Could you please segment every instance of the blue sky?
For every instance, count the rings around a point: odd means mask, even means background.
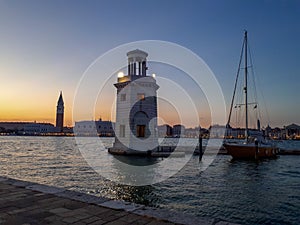
[[[217,1],[153,1],[26,1],[0,0],[0,26],[1,30],[0,41],[0,102],[1,106],[0,115],[0,120],[33,120],[33,116],[40,121],[54,122],[55,105],[60,89],[64,92],[67,118],[71,117],[72,103],[77,83],[85,70],[95,59],[109,50],[119,45],[134,41],[145,40],[160,40],[173,42],[190,49],[202,58],[215,74],[221,86],[228,105],[231,97],[242,41],[244,28],[248,30],[250,46],[252,51],[256,74],[260,76],[259,80],[270,116],[270,123],[274,126],[283,126],[293,122],[300,124],[300,103],[298,91],[300,87],[300,69],[299,65],[300,53],[300,1],[241,1],[237,0]]]

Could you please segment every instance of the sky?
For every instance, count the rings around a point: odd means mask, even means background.
[[[71,126],[74,122],[72,118],[74,96],[81,78],[89,66],[100,56],[122,44],[144,40],[160,40],[175,43],[189,49],[204,60],[216,77],[222,89],[227,107],[229,106],[234,84],[242,42],[244,29],[247,29],[255,70],[255,74],[259,75],[259,85],[262,91],[268,117],[267,122],[272,126],[283,126],[293,123],[300,124],[300,102],[299,98],[300,78],[299,60],[300,56],[300,1],[295,0],[256,0],[250,1],[230,0],[194,1],[190,0],[180,1],[155,0],[149,1],[109,0],[89,1],[31,1],[0,0],[0,121],[22,121],[55,122],[55,107],[61,90],[65,103],[65,124]],[[198,105],[201,126],[208,127],[211,121],[208,103],[203,98],[204,94],[199,91],[202,104]],[[109,113],[109,105],[102,104],[95,114],[83,119],[112,119]],[[177,117],[160,109],[159,113],[171,124],[177,123]],[[112,100],[116,94],[113,88],[103,95]],[[180,83],[186,88],[191,84],[183,79]],[[165,69],[156,73],[165,73],[169,69]],[[195,100],[197,93],[192,91]],[[170,89],[171,94],[177,94]]]

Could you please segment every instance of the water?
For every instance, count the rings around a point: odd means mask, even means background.
[[[0,141],[0,175],[40,183],[56,186],[91,194],[98,196],[104,196],[116,199],[121,199],[151,206],[165,208],[199,216],[203,216],[245,224],[299,224],[300,218],[299,210],[300,206],[300,156],[281,156],[275,160],[266,160],[258,163],[243,161],[232,161],[230,156],[222,155],[217,156],[213,163],[203,173],[199,169],[199,160],[197,156],[193,156],[189,162],[180,172],[163,182],[152,185],[136,187],[117,184],[102,177],[91,168],[83,158],[75,143],[74,137],[35,137],[1,136]],[[102,161],[101,169],[108,173],[117,173],[118,168],[113,167],[114,158],[103,148],[100,153]],[[278,144],[288,149],[300,149],[300,141],[285,141]],[[112,144],[113,139],[107,138],[102,140],[106,148]],[[96,139],[86,138],[87,143],[92,142]]]

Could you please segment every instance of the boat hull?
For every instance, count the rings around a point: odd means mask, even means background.
[[[259,146],[243,144],[226,144],[225,142],[224,146],[227,151],[233,158],[234,159],[251,159],[255,160],[257,159],[272,158],[276,158],[277,156],[278,150],[276,147],[267,145],[259,145]]]

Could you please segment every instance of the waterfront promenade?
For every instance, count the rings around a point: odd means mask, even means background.
[[[0,224],[21,225],[28,225],[49,224],[62,225],[66,224],[81,225],[87,224],[96,225],[104,224],[109,225],[143,224],[152,225],[190,224],[217,225],[227,225],[231,224],[224,221],[218,221],[213,219],[197,218],[160,209],[149,208],[141,205],[108,199],[71,191],[59,188],[22,181],[4,177],[0,177]]]

